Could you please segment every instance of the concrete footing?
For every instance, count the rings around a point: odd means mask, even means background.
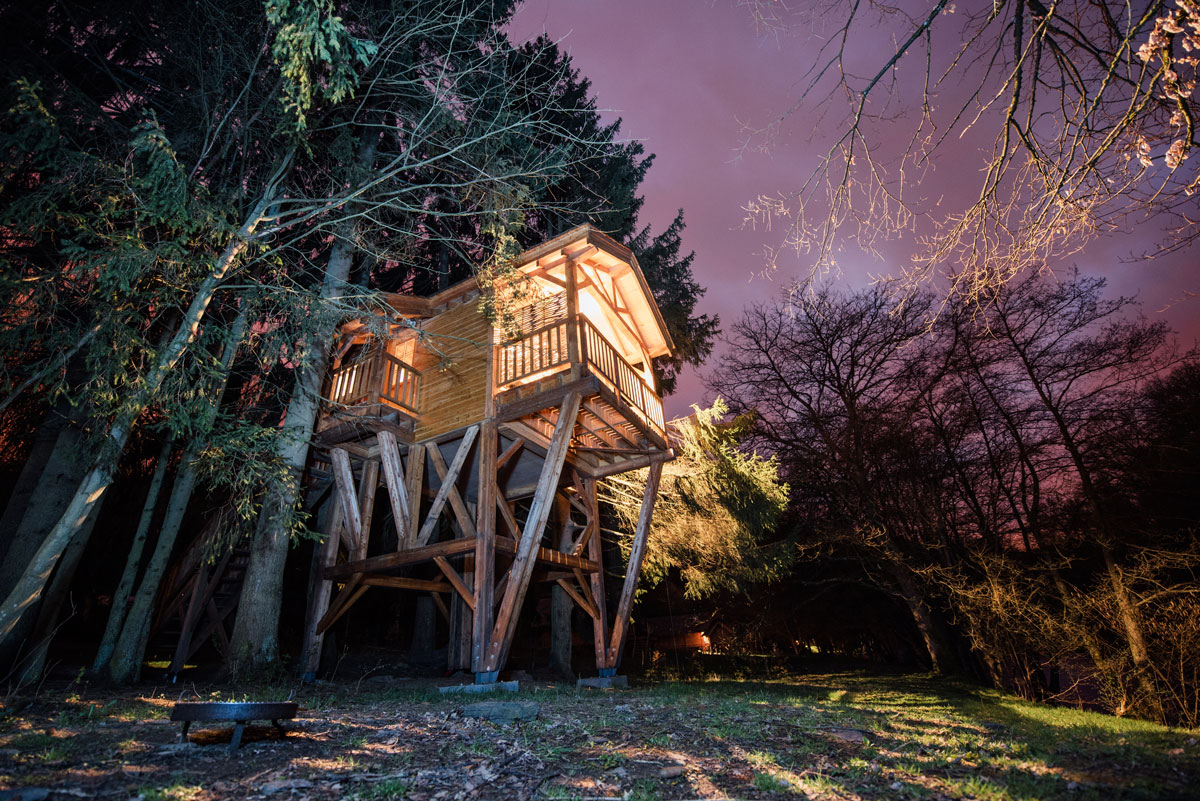
[[[577,687],[582,688],[605,689],[619,689],[628,688],[628,680],[627,676],[621,675],[615,676],[602,676],[586,678],[581,678],[577,680]]]
[[[439,687],[439,692],[445,694],[451,693],[474,694],[482,694],[496,691],[519,692],[519,681],[498,681],[492,683],[451,685]]]

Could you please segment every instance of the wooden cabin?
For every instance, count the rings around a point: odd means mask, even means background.
[[[494,683],[505,664],[530,582],[556,582],[593,620],[595,659],[600,676],[613,676],[624,649],[632,603],[663,462],[672,457],[651,360],[672,353],[673,343],[632,251],[589,226],[581,226],[523,254],[497,294],[503,309],[494,322],[481,308],[479,286],[473,278],[426,298],[387,295],[388,312],[377,319],[356,319],[341,325],[317,436],[317,470],[332,476],[326,539],[310,595],[303,660],[306,674],[316,672],[324,632],[372,587],[429,594],[456,624],[462,659],[482,684]],[[606,599],[596,481],[606,476],[646,466],[651,471],[622,590],[614,605]],[[388,549],[372,528],[376,503],[387,503],[397,532]],[[435,564],[434,578],[414,578],[414,565]]]

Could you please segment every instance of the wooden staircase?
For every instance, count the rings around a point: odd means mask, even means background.
[[[206,546],[214,532],[210,526],[192,542],[179,560],[168,582],[150,636],[148,653],[173,653],[168,673],[173,679],[177,677],[188,660],[211,638],[223,655],[228,653],[231,616],[237,606],[250,554],[249,543],[244,541],[228,550],[213,564],[204,559]]]

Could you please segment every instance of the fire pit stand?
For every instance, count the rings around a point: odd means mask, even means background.
[[[298,704],[291,702],[181,702],[175,704],[171,716],[171,721],[182,722],[180,743],[188,742],[188,732],[192,722],[234,722],[235,726],[229,750],[234,753],[240,746],[245,725],[251,720],[269,720],[282,736],[286,736],[286,731],[279,720],[294,718],[298,709]]]

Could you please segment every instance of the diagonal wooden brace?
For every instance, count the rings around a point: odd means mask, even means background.
[[[491,639],[483,664],[484,672],[498,671],[506,661],[516,627],[518,614],[530,582],[543,532],[553,508],[553,501],[564,466],[582,396],[578,390],[569,393],[563,404],[549,445],[518,549],[509,572],[509,578],[496,619]]]
[[[419,547],[425,545],[431,537],[443,509],[452,491],[456,491],[454,487],[469,452],[478,432],[479,426],[470,426],[465,432],[461,443],[453,459],[441,481],[441,485],[431,505],[430,509],[417,537],[414,545]],[[437,445],[431,445],[431,449],[436,449]]]
[[[641,567],[646,551],[646,545],[663,465],[662,459],[651,463],[642,504],[628,562],[622,591],[612,629],[605,667],[615,669],[620,661],[626,642],[633,602]]]

